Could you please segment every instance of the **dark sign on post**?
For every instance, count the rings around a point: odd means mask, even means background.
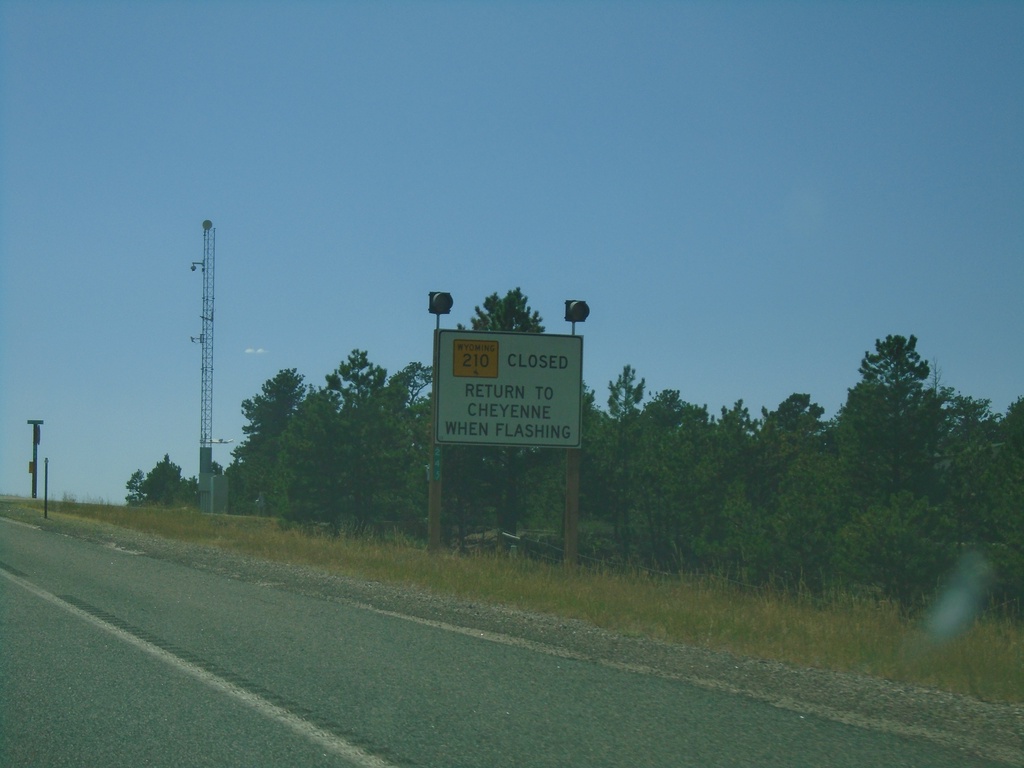
[[[41,426],[44,420],[28,420],[27,423],[33,427],[33,455],[29,470],[32,476],[31,495],[33,499],[37,498],[37,487],[38,447],[41,437]]]

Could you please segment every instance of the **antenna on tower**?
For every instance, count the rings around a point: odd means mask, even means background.
[[[202,262],[192,262],[191,268],[194,272],[198,266],[203,273],[202,329],[198,340],[201,345],[201,405],[199,473],[199,509],[204,512],[223,511],[227,500],[226,478],[213,474],[212,445],[213,359],[214,325],[215,228],[210,220],[204,220],[203,225],[204,249]],[[193,342],[197,341],[196,337],[192,337]]]

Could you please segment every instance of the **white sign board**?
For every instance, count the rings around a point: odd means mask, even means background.
[[[437,443],[580,448],[582,411],[582,336],[440,330],[438,336],[437,407],[435,417],[435,435]]]

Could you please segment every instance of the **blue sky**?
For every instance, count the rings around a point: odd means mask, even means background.
[[[447,2],[3,2],[0,21],[0,493],[29,494],[30,418],[45,419],[39,459],[50,458],[50,496],[122,502],[128,477],[169,455],[189,476],[198,473],[200,355],[201,278],[188,265],[202,258],[204,218],[217,227],[213,436],[241,439],[240,403],[283,368],[295,368],[317,386],[356,347],[392,372],[412,361],[429,362],[433,319],[425,310],[428,290],[450,290],[456,304],[445,326],[467,321],[486,295],[520,286],[554,333],[566,333],[563,300],[585,298],[593,311],[585,326],[584,379],[604,402],[608,383],[629,363],[646,379],[648,393],[677,388],[684,400],[718,410],[742,398],[754,414],[805,391],[832,416],[843,403],[864,353],[886,334],[918,335],[920,354],[938,367],[942,383],[1004,411],[1024,390],[1024,3]],[[231,447],[215,447],[215,460],[227,465]]]

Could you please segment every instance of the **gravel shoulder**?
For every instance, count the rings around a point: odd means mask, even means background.
[[[213,547],[186,543],[101,524],[65,518],[30,519],[7,509],[4,513],[52,532],[73,536],[271,588],[344,603],[492,641],[643,674],[658,676],[705,688],[739,695],[790,711],[911,738],[921,738],[1008,765],[1024,765],[1024,706],[983,701],[970,697],[860,675],[805,668],[609,632],[580,621],[458,599],[400,585],[356,579],[319,570],[230,553]]]

